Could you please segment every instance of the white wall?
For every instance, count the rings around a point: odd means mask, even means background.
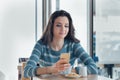
[[[29,57],[33,48],[33,47],[35,43],[35,0],[0,0],[0,71],[5,74],[6,80],[18,80],[18,70],[17,72],[18,58],[21,57]],[[39,33],[38,35],[40,35]]]
[[[62,9],[68,11],[70,13],[73,20],[73,22],[75,29],[75,36],[80,40],[81,44],[86,51],[87,51],[88,44],[87,43],[87,0],[60,0],[60,9]]]

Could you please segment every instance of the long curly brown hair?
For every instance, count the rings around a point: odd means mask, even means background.
[[[64,16],[68,18],[69,22],[69,31],[66,37],[64,38],[70,40],[74,42],[81,42],[76,38],[75,37],[75,29],[74,28],[72,19],[70,14],[67,12],[63,10],[58,10],[60,11],[55,11],[50,17],[48,23],[44,32],[41,38],[42,42],[45,44],[51,45],[49,44],[52,42],[53,38],[53,28],[54,22],[57,17]]]

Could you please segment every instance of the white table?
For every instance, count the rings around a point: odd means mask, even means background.
[[[43,75],[39,77],[33,77],[33,80],[68,80],[70,79],[68,78],[67,78],[62,75],[58,74],[59,75]],[[95,75],[88,75],[87,77],[83,77],[71,79],[70,80],[114,80],[106,77]]]

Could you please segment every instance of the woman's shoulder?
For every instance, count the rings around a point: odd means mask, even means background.
[[[36,44],[43,45],[45,45],[42,40],[39,39]]]
[[[41,41],[43,40],[38,40],[35,45],[34,48],[42,48],[40,49],[44,48],[43,49],[48,47]]]
[[[80,42],[76,42],[71,40],[66,39],[65,41],[65,45],[68,45],[73,47],[77,47],[81,46]]]
[[[39,39],[37,42],[37,43],[42,44],[42,40]]]
[[[69,40],[65,40],[65,46],[70,47],[72,49],[77,49],[78,47],[82,47],[80,43],[81,42],[77,42]]]
[[[74,44],[80,44],[80,42],[73,41],[68,39],[65,39],[65,43],[69,44],[67,43]]]

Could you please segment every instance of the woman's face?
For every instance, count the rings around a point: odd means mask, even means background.
[[[60,39],[64,39],[67,35],[69,31],[69,21],[67,17],[63,16],[56,18],[54,22],[53,31],[53,38]]]

